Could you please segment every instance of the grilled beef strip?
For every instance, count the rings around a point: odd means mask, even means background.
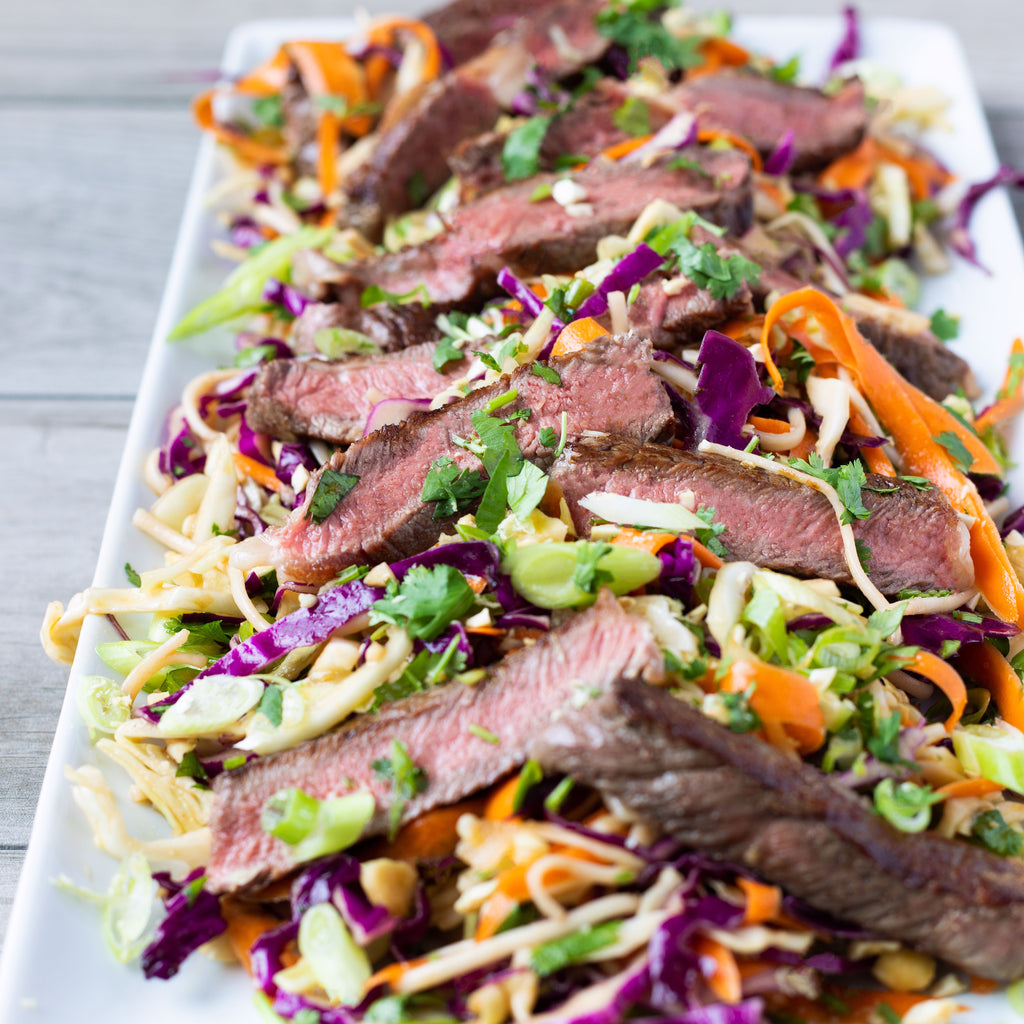
[[[696,115],[701,128],[730,131],[750,141],[764,157],[770,155],[789,130],[793,132],[793,172],[818,170],[860,144],[868,121],[863,85],[857,80],[848,81],[831,97],[817,89],[792,85],[744,71],[725,71],[685,81],[662,100],[677,110],[686,110]]]
[[[378,240],[387,218],[418,206],[423,197],[438,189],[450,176],[447,157],[460,142],[492,128],[499,115],[528,84],[530,73],[557,79],[574,72],[599,58],[610,42],[598,32],[594,19],[604,0],[563,0],[554,4],[544,4],[497,36],[485,51],[435,81],[412,91],[387,108],[371,156],[348,177],[344,185],[346,202],[341,213],[343,221],[373,240]]]
[[[852,582],[843,554],[840,534],[832,506],[820,492],[789,479],[716,455],[606,436],[573,439],[550,469],[551,478],[561,486],[580,536],[588,536],[591,514],[578,501],[591,492],[607,492],[658,502],[676,502],[682,493],[692,492],[697,507],[715,508],[715,520],[726,527],[720,538],[732,558],[801,577],[825,578],[848,584]],[[975,581],[967,528],[937,489],[921,492],[911,484],[868,474],[868,486],[885,488],[886,494],[865,488],[861,497],[871,516],[853,523],[854,534],[872,550],[867,574],[881,591],[892,594],[904,589],[968,589]]]
[[[1024,975],[1024,864],[933,833],[900,833],[875,814],[867,800],[807,763],[792,758],[754,736],[734,733],[667,692],[629,680],[620,680],[601,695],[547,725],[530,754],[547,769],[564,773],[599,790],[605,799],[654,824],[683,843],[729,863],[746,867],[815,907],[886,938],[898,940],[981,976],[1008,981]]]
[[[316,342],[316,334],[323,329],[342,328],[354,330],[365,335],[384,352],[394,352],[421,345],[436,343],[440,332],[436,325],[438,309],[416,302],[393,305],[381,303],[365,308],[335,303],[314,302],[308,305],[294,322],[288,339],[290,346],[296,354],[321,354]]]
[[[311,437],[337,444],[347,444],[362,438],[370,411],[380,400],[395,398],[416,400],[432,399],[462,375],[466,365],[464,360],[451,363],[443,374],[435,370],[432,361],[435,345],[425,344],[389,354],[336,361],[296,359],[275,359],[261,365],[251,386],[245,416],[250,428],[285,442]]]
[[[376,813],[365,834],[376,835],[386,832],[393,795],[390,785],[372,771],[373,760],[390,758],[392,740],[403,742],[412,761],[426,772],[427,788],[403,806],[402,820],[407,821],[434,807],[449,805],[494,783],[526,760],[540,721],[556,718],[585,685],[587,694],[619,677],[661,680],[661,654],[644,619],[625,612],[608,591],[591,608],[573,617],[531,646],[511,652],[491,669],[488,679],[470,687],[454,683],[383,706],[377,714],[360,716],[351,726],[280,753],[255,760],[214,780],[214,801],[210,819],[212,854],[208,870],[208,886],[217,893],[261,886],[294,868],[290,848],[261,829],[260,814],[265,801],[280,789],[296,787],[320,799],[360,790],[370,790],[376,801]],[[468,731],[473,724],[499,736],[500,744],[489,743]]]
[[[461,468],[480,468],[477,457],[454,443],[452,437],[469,437],[473,431],[470,416],[500,394],[515,388],[517,399],[502,409],[506,415],[516,409],[531,409],[530,419],[517,421],[516,438],[524,456],[538,462],[539,434],[544,426],[560,432],[562,412],[566,412],[569,434],[609,428],[640,441],[660,436],[671,419],[669,400],[657,377],[650,372],[651,344],[632,335],[595,341],[582,351],[550,362],[561,378],[561,385],[544,381],[528,366],[445,407],[426,413],[414,413],[405,424],[385,427],[331,457],[328,468],[357,476],[360,480],[320,526],[305,518],[304,506],[282,528],[273,528],[244,543],[255,563],[276,565],[288,578],[323,583],[347,566],[395,560],[429,548],[456,517],[434,519],[435,506],[421,502],[423,483],[432,463],[444,455]],[[314,493],[315,481],[307,489],[308,496]]]
[[[558,176],[551,173],[500,188],[455,210],[447,230],[428,241],[401,250],[331,268],[323,263],[331,297],[357,308],[363,289],[372,283],[391,293],[408,294],[423,285],[433,303],[452,305],[480,301],[497,293],[496,276],[505,265],[521,276],[574,271],[595,260],[597,241],[610,234],[624,234],[651,200],[664,199],[684,209],[691,209],[733,233],[742,233],[750,224],[752,208],[750,166],[743,153],[692,147],[681,152],[698,167],[679,166],[670,155],[649,166],[609,163],[593,164],[572,175],[585,194],[586,211],[568,210],[552,198],[532,199],[540,185],[553,185]]]

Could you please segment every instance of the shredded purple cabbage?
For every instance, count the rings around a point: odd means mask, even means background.
[[[340,854],[314,862],[298,875],[291,887],[291,905],[293,917],[298,918],[313,905],[330,901],[340,911],[357,942],[362,945],[390,932],[396,921],[385,908],[368,902],[360,884],[360,863],[358,859],[346,854]]]
[[[158,459],[158,467],[160,471],[176,480],[204,471],[206,458],[198,441],[192,434],[184,419],[179,429],[171,435],[167,441],[160,449]]]
[[[368,415],[362,437],[365,437],[386,425],[404,422],[414,413],[428,410],[431,404],[431,399],[427,398],[412,399],[400,397],[384,398],[375,404],[371,409]]]
[[[259,226],[255,220],[246,216],[239,216],[232,222],[229,233],[229,238],[232,244],[240,248],[247,249],[260,244],[266,241]]]
[[[622,158],[622,163],[636,163],[662,152],[678,150],[695,143],[698,135],[697,119],[692,113],[683,111],[674,116],[646,142]]]
[[[977,256],[975,245],[969,234],[969,224],[977,203],[995,188],[1004,185],[1020,188],[1024,187],[1024,173],[1008,165],[1001,165],[995,174],[987,180],[971,185],[958,206],[952,225],[948,233],[948,240],[950,247],[965,259],[987,273],[991,272],[981,264]]]
[[[270,278],[264,288],[263,297],[266,301],[282,307],[293,316],[299,316],[313,301],[292,286],[275,278]]]
[[[706,436],[708,441],[742,450],[749,440],[741,431],[754,407],[771,401],[775,393],[772,388],[761,384],[754,358],[748,349],[733,339],[717,331],[709,330],[705,333],[698,355],[699,374],[696,401],[700,409],[710,420]]]
[[[793,186],[796,190],[810,194],[823,203],[838,207],[837,212],[827,218],[836,228],[845,229],[833,240],[833,246],[837,254],[845,260],[854,251],[861,248],[867,241],[867,230],[874,216],[865,190],[854,188],[832,190],[826,189],[809,182],[794,182]]]
[[[951,614],[935,613],[921,616],[905,616],[900,624],[904,643],[922,647],[934,653],[941,654],[944,647],[948,642],[958,642],[962,644],[978,643],[989,637],[1010,637],[1018,634],[1018,626],[990,617],[981,617],[981,622],[970,622]]]
[[[659,579],[659,591],[682,601],[688,606],[692,596],[693,588],[699,576],[700,567],[694,555],[692,542],[681,537],[660,550],[657,555],[663,564]]]
[[[535,319],[544,308],[543,301],[506,266],[498,273],[497,284],[501,287],[513,298],[519,302],[525,312]],[[557,317],[553,324],[553,328],[561,329],[564,325]]]
[[[274,975],[284,967],[283,954],[289,944],[298,938],[299,920],[285,922],[278,926],[261,934],[249,950],[252,975],[259,989],[269,996],[273,996],[276,990],[273,980]]]
[[[224,932],[226,925],[221,915],[219,899],[203,887],[195,891],[193,886],[204,877],[204,869],[198,868],[189,875],[166,901],[166,915],[157,927],[155,938],[142,952],[141,963],[145,977],[167,980],[176,974],[184,961],[195,949]]]
[[[595,290],[575,312],[573,319],[600,316],[608,309],[608,296],[615,291],[626,292],[663,264],[665,258],[642,242],[633,252],[628,254],[617,263]]]
[[[432,567],[441,564],[451,565],[464,574],[481,577],[487,580],[489,586],[496,587],[499,578],[501,555],[495,544],[483,541],[471,541],[445,544],[391,564],[390,568],[398,580],[403,579],[406,573],[414,566]]]
[[[764,173],[780,176],[788,173],[792,167],[796,157],[795,146],[795,132],[789,128],[784,134],[773,151],[764,162]]]
[[[848,5],[843,8],[844,30],[843,35],[831,58],[828,71],[831,76],[842,64],[858,58],[861,51],[861,45],[858,10],[852,5]]]
[[[1024,504],[1016,509],[1007,514],[1003,522],[1000,532],[1003,539],[1010,533],[1015,530],[1024,533]]]

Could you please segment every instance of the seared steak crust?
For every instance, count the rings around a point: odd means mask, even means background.
[[[1024,865],[966,843],[927,833],[910,835],[897,831],[873,812],[867,801],[809,764],[793,759],[754,736],[736,734],[666,692],[623,679],[608,692],[546,727],[531,755],[548,769],[565,773],[597,789],[687,845],[748,868],[814,906],[878,934],[910,945],[985,977],[1008,981],[1024,975]]]
[[[592,608],[574,617],[532,646],[514,651],[493,667],[489,679],[470,687],[454,683],[383,706],[377,714],[361,716],[349,727],[225,773],[214,779],[214,802],[210,820],[213,842],[208,874],[210,888],[217,893],[259,886],[286,873],[294,866],[288,846],[260,829],[260,812],[266,800],[281,788],[297,787],[320,799],[365,789],[376,797],[376,813],[366,835],[386,832],[392,798],[391,785],[372,772],[372,761],[390,758],[392,740],[403,742],[413,762],[426,772],[427,788],[406,803],[402,817],[407,821],[434,807],[450,805],[486,787],[525,762],[539,722],[554,718],[576,695],[579,687],[602,688],[618,677],[659,679],[660,654],[645,621],[627,613],[606,591]],[[472,724],[498,735],[501,744],[491,744],[469,731]]]
[[[852,584],[843,554],[839,530],[832,507],[822,494],[804,485],[721,456],[608,437],[576,439],[568,446],[549,472],[563,489],[579,533],[588,533],[590,513],[577,502],[591,491],[606,491],[659,502],[674,502],[682,492],[692,491],[697,506],[715,508],[715,520],[726,527],[720,538],[733,558],[802,577],[821,577]],[[886,494],[865,488],[861,497],[871,516],[854,522],[854,534],[872,550],[868,574],[883,593],[895,593],[903,589],[968,589],[974,580],[967,530],[945,498],[935,489],[922,493],[909,483],[868,475],[868,486],[885,488]]]

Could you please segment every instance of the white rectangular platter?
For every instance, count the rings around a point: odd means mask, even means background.
[[[45,1024],[100,1020],[107,1024],[218,1024],[259,1020],[244,972],[195,955],[172,982],[145,982],[137,966],[117,963],[102,940],[95,906],[56,887],[52,881],[62,875],[85,885],[104,890],[115,865],[96,849],[64,777],[65,766],[99,763],[70,697],[65,700],[44,781],[37,814],[0,965],[0,1024]],[[177,400],[184,383],[199,372],[229,360],[231,349],[227,333],[172,347],[163,340],[184,311],[218,287],[228,269],[208,249],[217,227],[203,197],[225,169],[224,159],[207,138],[200,149],[171,270],[119,472],[94,581],[100,586],[123,585],[124,562],[145,568],[155,563],[156,550],[129,525],[133,510],[152,501],[139,472],[146,455],[159,441],[166,412]],[[1000,382],[1011,340],[1024,331],[1018,296],[1024,281],[1024,256],[1008,198],[1000,193],[989,196],[978,208],[972,227],[981,261],[993,271],[990,276],[960,261],[948,275],[925,282],[920,309],[928,314],[939,307],[962,315],[961,337],[953,346],[971,362],[986,394]],[[898,71],[908,85],[939,85],[950,96],[950,132],[929,137],[929,144],[963,181],[978,181],[996,171],[995,151],[959,44],[947,28],[932,22],[879,18],[863,26],[863,54]],[[839,18],[751,17],[738,21],[735,34],[740,43],[783,60],[799,53],[805,80],[820,83],[840,31]],[[278,21],[245,24],[231,34],[223,66],[228,75],[252,67],[288,38],[343,37],[353,29],[351,21]],[[82,675],[103,671],[93,652],[107,625],[92,619],[85,626],[68,693]],[[964,997],[973,1008],[957,1020],[966,1023],[1011,1021],[1014,1016],[1004,996]],[[130,829],[143,839],[161,834],[156,816],[123,803]],[[1011,499],[1024,501],[1024,470],[1011,475]],[[63,600],[86,582],[68,580],[69,593],[52,595]]]

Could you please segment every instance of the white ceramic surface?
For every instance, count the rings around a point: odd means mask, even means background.
[[[47,1024],[100,1021],[106,1024],[205,1024],[258,1021],[248,980],[241,971],[194,956],[172,982],[145,982],[136,966],[116,963],[102,940],[95,907],[52,885],[59,875],[103,890],[115,867],[111,860],[97,851],[64,777],[64,766],[100,763],[75,712],[73,699],[66,699],[56,734],[0,966],[0,1024]],[[202,199],[225,166],[208,138],[201,146],[157,326],[126,443],[94,581],[95,585],[123,585],[124,562],[143,568],[154,563],[157,549],[130,527],[131,512],[152,500],[139,476],[143,459],[158,441],[166,412],[175,403],[183,385],[198,372],[228,360],[231,344],[226,332],[172,347],[162,341],[171,327],[190,306],[219,286],[227,268],[209,252],[208,242],[217,229]],[[978,209],[972,226],[981,260],[994,271],[990,277],[961,262],[950,274],[925,283],[921,307],[927,313],[938,307],[963,315],[961,335],[954,347],[971,361],[986,392],[998,385],[1011,339],[1024,331],[1016,290],[1024,279],[1024,255],[1005,193],[989,196]],[[993,145],[958,42],[947,29],[935,23],[881,18],[865,25],[864,54],[898,70],[909,84],[938,84],[951,98],[951,133],[931,136],[928,143],[967,182],[989,176],[997,167]],[[739,41],[781,59],[801,53],[803,76],[819,82],[839,32],[838,18],[744,18],[735,27]],[[231,35],[223,64],[228,73],[243,71],[269,54],[280,40],[290,37],[341,37],[351,29],[350,21],[278,21],[244,24]],[[79,676],[102,670],[92,650],[104,635],[105,623],[93,619],[85,626],[68,693]],[[959,1019],[965,1024],[1011,1022],[1015,1017],[1002,995],[967,999],[975,1009]],[[141,837],[159,836],[162,824],[155,815],[122,801],[131,831]],[[1011,477],[1015,500],[1024,499],[1024,470]],[[68,580],[68,593],[52,596],[66,600],[84,581]],[[123,799],[127,787],[118,782],[114,789]]]

